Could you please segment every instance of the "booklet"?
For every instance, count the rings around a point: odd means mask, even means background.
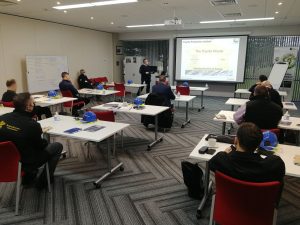
[[[92,125],[94,126],[91,126],[87,128],[86,128],[82,131],[94,132],[98,131],[106,127],[104,126],[96,125]]]

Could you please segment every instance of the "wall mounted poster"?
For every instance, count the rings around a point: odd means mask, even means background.
[[[284,78],[284,81],[292,81],[294,77],[296,69],[297,61],[298,48],[296,47],[275,47],[274,50],[274,63],[288,63],[289,66]]]

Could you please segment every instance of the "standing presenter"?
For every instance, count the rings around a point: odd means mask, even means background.
[[[145,81],[146,86],[147,84],[146,89],[146,93],[149,93],[150,91],[151,75],[152,70],[150,66],[149,67],[149,62],[147,58],[143,59],[143,65],[140,66],[139,72],[141,75],[141,83],[142,85]],[[144,87],[141,87],[136,95],[139,96],[141,92],[142,92]]]

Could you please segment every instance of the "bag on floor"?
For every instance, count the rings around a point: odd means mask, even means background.
[[[197,163],[193,163],[186,161],[182,161],[181,164],[184,182],[188,189],[188,193],[189,197],[194,198],[199,200],[202,199],[202,198],[204,194],[204,183],[203,181],[204,177],[204,173]]]

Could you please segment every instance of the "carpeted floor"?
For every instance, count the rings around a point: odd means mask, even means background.
[[[195,109],[190,111],[191,123],[183,129],[179,127],[185,118],[184,105],[176,109],[174,127],[168,132],[163,134],[164,140],[153,148],[150,152],[146,151],[147,145],[152,139],[154,134],[153,130],[147,130],[140,123],[140,116],[129,114],[117,113],[116,118],[118,122],[124,122],[132,124],[124,133],[124,141],[125,151],[120,150],[120,144],[117,153],[117,158],[124,162],[125,171],[119,171],[104,181],[100,189],[95,189],[92,182],[105,172],[106,165],[105,156],[106,143],[101,144],[102,152],[98,151],[92,144],[89,154],[84,143],[74,139],[69,142],[65,138],[55,137],[51,138],[64,144],[64,148],[68,153],[67,158],[60,161],[56,172],[55,183],[51,194],[44,191],[38,191],[34,187],[22,189],[20,216],[14,216],[15,184],[0,184],[0,224],[36,225],[40,224],[71,225],[90,225],[94,224],[105,225],[120,224],[129,225],[152,224],[171,225],[208,224],[210,208],[210,200],[206,206],[201,220],[197,220],[195,214],[200,201],[188,198],[186,187],[183,183],[180,162],[186,158],[204,134],[209,133],[221,133],[221,124],[212,120],[213,116],[221,109],[230,110],[230,106],[224,105],[226,98],[205,97],[205,109],[199,112]],[[278,225],[300,225],[300,178],[287,177],[278,214]],[[195,107],[200,104],[197,99]],[[296,111],[291,115],[297,115]]]

